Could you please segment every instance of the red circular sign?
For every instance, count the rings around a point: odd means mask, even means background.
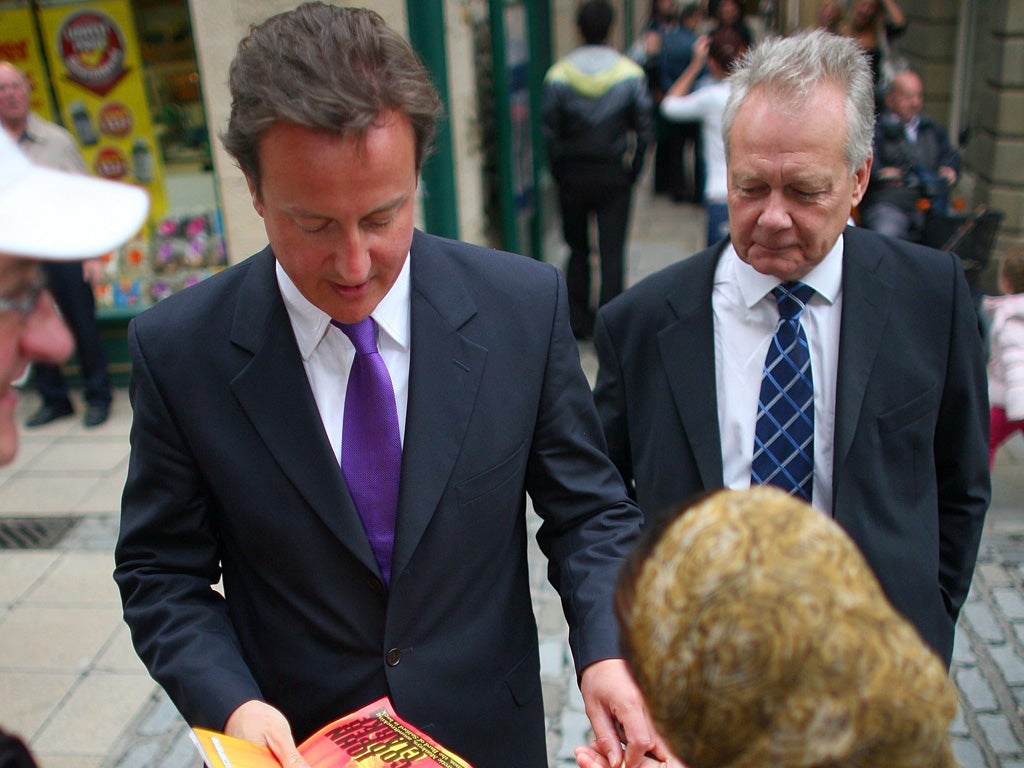
[[[115,21],[105,14],[94,10],[85,10],[68,16],[60,28],[58,42],[61,57],[72,80],[101,95],[109,91],[121,78],[125,71],[125,46],[120,29]]]
[[[128,107],[119,102],[109,102],[102,107],[98,116],[100,131],[105,134],[117,137],[124,137],[131,132],[133,125],[133,120],[131,112]]]
[[[94,162],[94,170],[97,175],[107,179],[118,180],[126,176],[128,171],[128,165],[125,157],[119,150],[113,147],[103,147],[96,155]]]

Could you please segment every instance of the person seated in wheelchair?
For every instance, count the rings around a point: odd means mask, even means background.
[[[865,227],[893,237],[920,242],[924,241],[929,216],[940,216],[946,213],[949,189],[957,182],[962,162],[957,148],[951,144],[945,128],[923,112],[923,88],[920,76],[909,68],[896,75],[885,95],[885,109],[876,122],[873,148],[874,156],[868,188],[860,207],[861,221]]]

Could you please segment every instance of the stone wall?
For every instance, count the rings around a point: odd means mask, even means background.
[[[909,27],[898,48],[922,74],[925,88],[925,110],[948,126],[955,141],[958,135],[966,139],[963,149],[965,172],[956,192],[970,205],[982,204],[1005,213],[994,254],[1013,244],[1024,244],[1024,0],[900,0],[909,20]]]
[[[969,144],[968,156],[972,169],[978,174],[978,198],[1006,214],[998,244],[1001,249],[1013,244],[1024,245],[1024,0],[995,0],[984,3],[988,16],[980,29],[977,49],[984,48],[986,55],[982,81],[970,107],[978,127]]]

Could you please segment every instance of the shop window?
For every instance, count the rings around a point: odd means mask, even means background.
[[[144,186],[151,196],[151,216],[143,231],[119,251],[106,256],[106,279],[95,289],[101,314],[131,314],[221,269],[226,263],[224,240],[187,0],[35,0],[0,6],[0,52],[28,73],[33,89],[33,109],[43,117],[63,125],[75,136],[88,166],[95,175]]]

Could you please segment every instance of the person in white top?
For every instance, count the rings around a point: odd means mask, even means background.
[[[661,113],[667,120],[688,121],[697,119],[702,122],[703,146],[705,169],[703,198],[707,216],[707,245],[711,245],[728,234],[728,216],[725,148],[722,136],[722,117],[729,94],[728,76],[733,63],[745,53],[746,47],[740,34],[733,27],[723,27],[697,41],[691,63],[670,88],[660,106]],[[694,90],[697,79],[706,62],[709,73],[708,78],[702,78],[700,87]]]

